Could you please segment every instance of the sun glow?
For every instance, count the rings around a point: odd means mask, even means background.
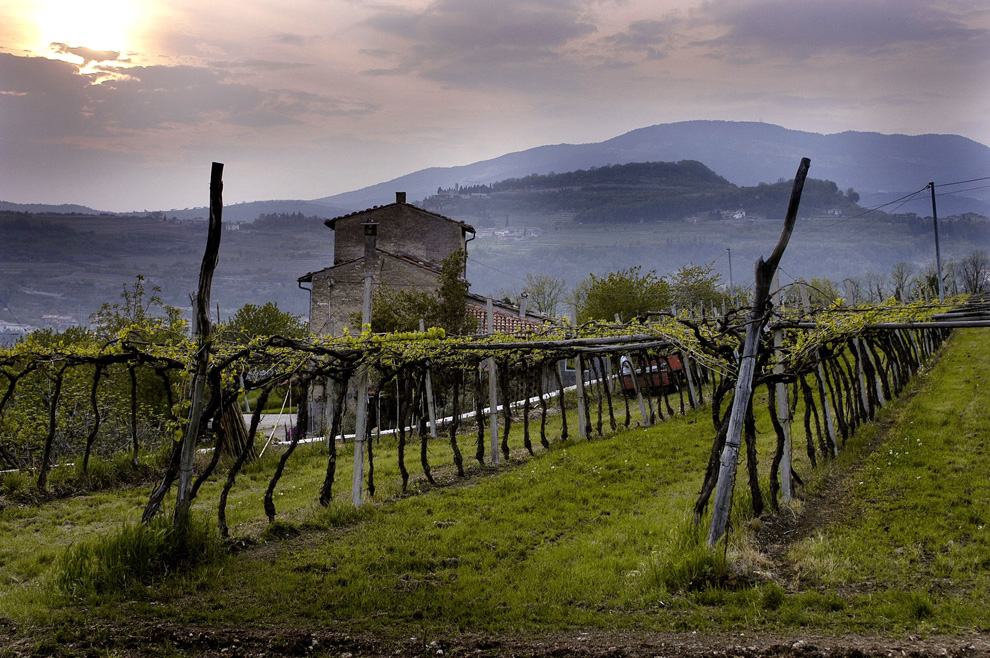
[[[85,48],[95,51],[116,51],[122,53],[133,46],[128,40],[135,21],[136,9],[134,0],[92,0],[88,2],[77,0],[42,0],[38,5],[36,19],[41,43],[46,47],[53,43],[64,44],[72,48]]]

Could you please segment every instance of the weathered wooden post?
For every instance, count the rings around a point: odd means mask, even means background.
[[[427,367],[425,375],[425,384],[430,436],[437,439],[437,423],[435,405],[432,384],[431,369]],[[419,328],[420,332],[425,332],[425,323],[424,319],[419,319]]]
[[[679,352],[688,388],[690,408],[697,408],[700,404],[694,381],[688,354],[687,352],[683,350]]]
[[[713,546],[724,536],[730,515],[732,494],[744,420],[751,401],[752,387],[758,353],[759,338],[767,319],[767,308],[771,283],[794,227],[804,183],[810,164],[810,159],[803,158],[796,173],[783,230],[776,246],[767,261],[761,259],[756,262],[753,304],[747,318],[744,348],[740,361],[732,408],[730,414],[725,444],[721,456],[708,545]]]
[[[588,430],[585,414],[585,409],[584,362],[582,355],[578,353],[575,358],[575,376],[579,434],[580,438],[587,438]],[[577,327],[577,309],[576,304],[571,304],[571,321],[572,327]]]
[[[182,440],[174,523],[181,526],[187,522],[191,499],[192,478],[196,444],[199,434],[204,392],[206,384],[212,338],[212,324],[209,316],[210,298],[213,274],[216,268],[222,230],[222,184],[223,163],[213,162],[211,170],[209,220],[207,242],[201,266],[196,304],[197,350],[194,373],[191,388],[192,394],[188,425]]]
[[[365,455],[367,444],[368,389],[369,381],[368,366],[362,363],[359,367],[357,375],[357,393],[354,462],[352,477],[352,504],[357,507],[361,506],[364,477]],[[365,240],[364,249],[364,290],[362,312],[362,329],[371,323],[372,315],[372,300],[373,278],[376,261],[377,222],[363,223]]]
[[[791,476],[792,464],[790,432],[790,414],[786,384],[782,381],[778,381],[775,385],[776,411],[777,417],[783,431],[784,440],[780,467],[781,481],[781,494],[784,502],[789,502],[792,498],[792,480]],[[774,373],[781,376],[784,371],[782,360],[783,330],[779,327],[774,330],[774,348],[776,356],[776,363],[774,367]],[[773,285],[777,290],[777,305],[781,305],[782,296],[779,285],[779,276],[775,272]]]
[[[498,410],[498,403],[496,359],[492,356],[487,359],[489,379],[489,413],[490,447],[491,463],[496,466],[500,464],[498,437],[498,424],[497,420]],[[487,297],[487,335],[494,335],[494,306],[492,297]]]

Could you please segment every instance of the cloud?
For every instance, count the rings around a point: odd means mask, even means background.
[[[63,43],[52,43],[51,46],[55,52],[63,54],[71,54],[79,57],[83,59],[85,64],[92,62],[105,62],[121,60],[121,53],[117,51],[99,51],[84,47],[71,47]]]
[[[318,121],[327,117],[364,115],[378,111],[375,103],[283,89],[264,89],[235,81],[230,70],[187,65],[120,67],[100,64],[92,73],[81,73],[78,66],[62,61],[0,53],[0,114],[5,120],[0,126],[0,141],[85,144],[103,150],[144,148],[141,134],[156,131],[229,125],[259,129]]]
[[[973,2],[942,6],[927,0],[907,0],[872,2],[857,0],[835,0],[828,2],[796,2],[792,0],[714,0],[705,4],[692,15],[695,23],[717,26],[725,30],[721,36],[700,42],[712,49],[715,55],[725,59],[753,56],[786,58],[795,61],[803,61],[815,56],[840,53],[860,57],[873,57],[926,46],[949,50],[975,46],[987,56],[988,30],[971,26],[969,12],[957,10],[967,5],[976,10],[980,5]]]
[[[211,67],[249,71],[256,72],[271,72],[305,68],[311,67],[313,64],[300,62],[290,62],[274,60],[258,59],[246,59],[234,61],[215,61],[210,63]]]
[[[626,31],[617,33],[603,38],[602,42],[614,50],[631,53],[642,53],[653,60],[664,56],[665,51],[677,45],[678,35],[676,28],[682,21],[676,20],[670,20],[643,19],[631,22]]]
[[[438,0],[418,11],[397,7],[383,8],[367,19],[366,24],[400,42],[390,44],[393,48],[404,43],[395,66],[370,69],[365,73],[373,75],[396,74],[411,71],[429,79],[461,86],[490,86],[539,87],[573,67],[567,49],[573,41],[592,35],[598,30],[582,0],[506,0],[496,3],[489,0]]]
[[[317,38],[294,33],[283,33],[274,34],[271,38],[272,41],[283,45],[300,46],[304,46]]]

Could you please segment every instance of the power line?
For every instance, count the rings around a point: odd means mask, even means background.
[[[8,311],[18,325],[23,325],[6,302],[0,298],[0,304],[3,304],[4,308]]]
[[[946,192],[937,193],[936,196],[938,197],[942,196],[946,196],[958,194],[965,192],[984,189],[990,188],[990,185],[985,185],[965,189]]]
[[[487,268],[500,273],[504,275],[512,277],[518,279],[522,281],[526,281],[525,277],[522,277],[516,274],[509,273],[477,260],[474,261],[468,261]]]
[[[985,176],[987,177],[983,177],[954,182],[948,183],[939,183],[937,187],[943,187],[982,181],[990,180],[990,176]]]

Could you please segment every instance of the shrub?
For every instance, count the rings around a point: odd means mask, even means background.
[[[118,530],[71,546],[56,560],[55,583],[59,590],[71,596],[83,598],[128,590],[138,585],[146,585],[175,573],[203,564],[220,560],[225,553],[219,535],[209,523],[191,518],[185,527],[176,527],[168,515],[159,515],[149,524],[126,524]]]
[[[724,585],[728,578],[729,572],[724,545],[720,544],[714,548],[709,548],[705,537],[696,529],[691,521],[687,520],[676,530],[671,533],[671,541],[664,550],[655,551],[646,569],[648,585],[664,589],[669,592],[703,590]]]
[[[0,494],[8,496],[14,496],[28,489],[31,484],[31,478],[26,474],[20,471],[16,471],[5,474],[0,482]]]
[[[302,526],[306,529],[323,529],[340,527],[350,525],[374,516],[377,508],[373,505],[363,505],[357,508],[349,501],[335,499],[330,502],[328,506],[317,508]]]
[[[782,586],[775,582],[771,582],[762,588],[760,596],[760,604],[763,609],[767,611],[774,611],[779,609],[783,604],[786,598],[786,592]]]

